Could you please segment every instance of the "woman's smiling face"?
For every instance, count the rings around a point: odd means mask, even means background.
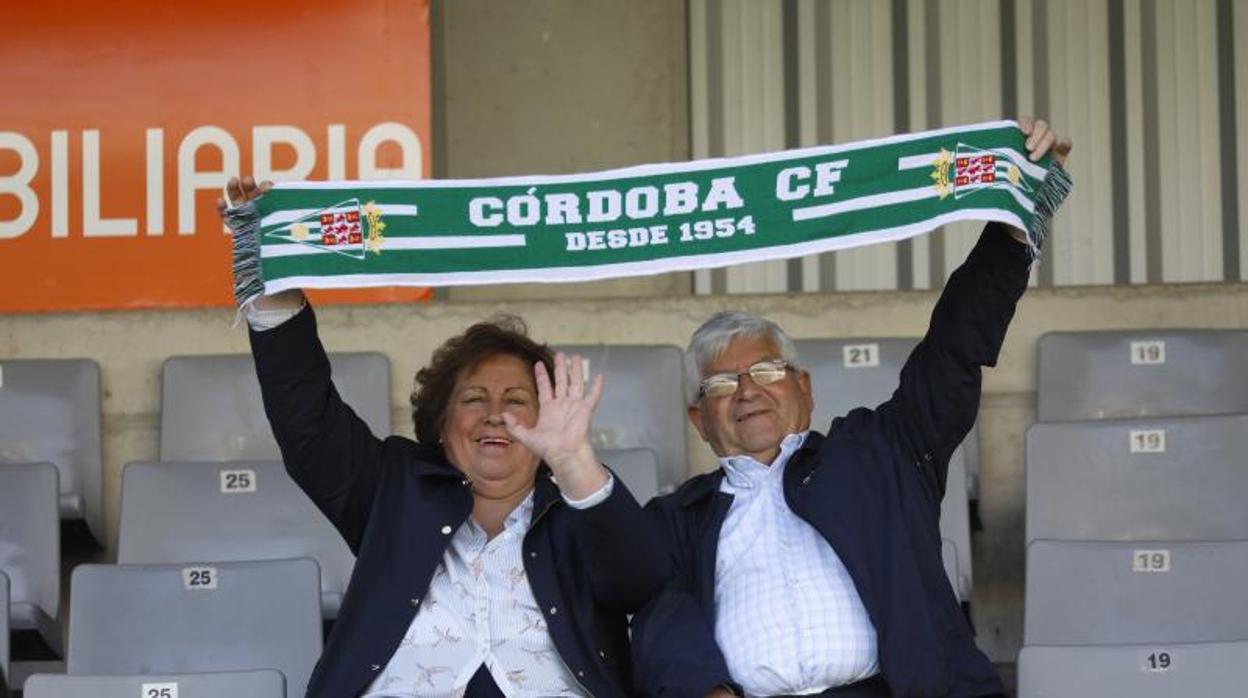
[[[531,486],[539,461],[535,455],[508,435],[502,416],[506,412],[513,414],[521,425],[532,427],[537,421],[539,407],[533,372],[525,360],[509,354],[496,354],[483,360],[460,376],[456,383],[443,423],[442,440],[448,459],[472,481],[474,492],[487,496],[505,496]]]

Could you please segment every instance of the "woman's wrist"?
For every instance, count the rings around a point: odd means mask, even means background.
[[[587,442],[575,452],[563,457],[556,457],[546,461],[554,475],[556,483],[565,497],[572,500],[585,499],[598,491],[608,483],[609,473],[598,461],[591,446]]]

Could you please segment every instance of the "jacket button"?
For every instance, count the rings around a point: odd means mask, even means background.
[[[530,558],[535,558],[537,557],[537,553],[535,551],[531,551],[530,554]]]
[[[583,670],[579,670],[575,673],[577,673],[578,678],[584,678],[584,672]]]
[[[600,658],[604,661],[606,661],[606,656],[605,651],[600,650],[599,653]]]
[[[452,527],[448,525],[444,525],[441,529],[441,533],[445,535],[449,535],[452,531]]]
[[[373,664],[371,665],[370,666],[370,670],[375,672],[380,670],[381,666],[377,664]]]
[[[419,607],[420,601],[420,599],[416,598],[412,598],[410,601],[411,606],[415,608]]]
[[[551,606],[549,610],[549,615],[553,615],[557,614],[557,609],[555,606]]]

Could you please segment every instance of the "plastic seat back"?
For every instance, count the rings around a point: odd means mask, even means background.
[[[316,560],[320,569],[323,611],[328,618],[335,618],[356,560],[336,529],[291,479],[280,462],[224,463],[129,463],[124,470],[117,561],[122,564],[147,564],[238,561],[308,557]]]
[[[671,345],[565,345],[556,348],[566,353],[575,353],[587,360],[590,373],[602,373],[605,381],[604,393],[593,419],[591,439],[595,449],[649,448],[658,458],[660,492],[670,491],[688,477],[686,404],[684,398],[683,352]]]
[[[207,461],[280,460],[281,456],[265,413],[253,360],[250,355],[172,356],[163,365],[160,437],[160,461]],[[391,435],[390,366],[387,357],[378,353],[344,353],[329,355],[334,384],[345,402],[360,416],[379,439]]]
[[[1237,413],[1248,412],[1248,330],[1130,330],[1087,332],[1054,332],[1043,335],[1038,342],[1038,421],[1053,421]]]
[[[58,469],[50,463],[25,463],[21,464],[0,464],[0,572],[7,574],[9,589],[9,624],[13,630],[37,630],[51,649],[59,653],[61,646],[59,625],[60,579],[60,542],[58,506]]]
[[[42,674],[33,675],[26,681],[23,698],[285,698],[287,693],[285,680],[281,672],[274,670],[257,670],[242,672],[223,672],[192,674],[123,676],[77,676]]]
[[[100,371],[95,361],[88,359],[22,359],[0,361],[0,462],[49,462],[59,470],[59,505],[61,518],[85,520],[96,541],[106,540],[102,495],[101,406]]]
[[[175,565],[79,565],[72,575],[67,671],[71,675],[173,674],[262,669],[278,669],[287,679],[287,696],[303,696],[322,645],[319,573],[314,559]]]
[[[1248,604],[1243,603],[1243,585],[1237,582],[1248,577],[1248,542],[1084,542],[1036,540],[1028,546],[1027,557],[1024,636],[1026,645],[1073,645],[1226,642],[1248,638]]]
[[[1027,539],[1117,540],[1248,540],[1248,444],[1248,415],[1137,419],[1033,424],[1026,436]]]

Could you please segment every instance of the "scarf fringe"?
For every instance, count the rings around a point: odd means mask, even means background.
[[[227,209],[224,214],[225,223],[233,233],[232,269],[235,301],[240,313],[254,300],[264,294],[265,290],[260,268],[261,248],[259,237],[259,218],[254,200]]]
[[[1073,183],[1070,175],[1063,166],[1054,161],[1050,167],[1044,181],[1035,197],[1034,212],[1027,232],[1033,261],[1039,258],[1049,234],[1052,219],[1057,210],[1073,189]]]

